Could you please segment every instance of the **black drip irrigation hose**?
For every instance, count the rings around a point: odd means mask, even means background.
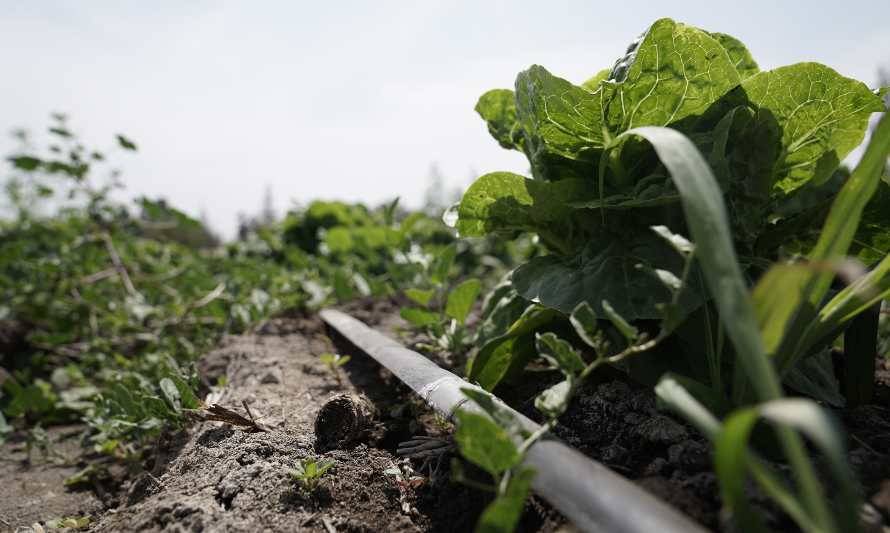
[[[531,487],[584,532],[651,533],[702,533],[706,530],[678,511],[628,480],[551,436],[546,436],[530,447],[524,463],[537,471]],[[410,350],[352,317],[337,310],[325,309],[320,312],[321,318],[355,346],[368,354],[421,396],[431,407],[450,420],[458,409],[481,410],[464,396],[460,389],[470,387],[479,388],[437,365],[421,354]],[[503,407],[511,410],[531,433],[541,427],[492,396]]]

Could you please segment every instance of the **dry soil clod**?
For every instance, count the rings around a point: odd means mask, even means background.
[[[374,427],[374,421],[377,415],[376,409],[366,397],[355,394],[340,394],[333,397],[322,406],[316,417],[314,425],[317,449],[326,450],[345,447],[358,442],[365,438]]]
[[[344,448],[360,441],[366,437],[374,427],[374,420],[377,416],[377,410],[369,399],[357,394],[338,394],[322,405],[315,418],[315,446],[320,450],[331,450],[337,448]]]

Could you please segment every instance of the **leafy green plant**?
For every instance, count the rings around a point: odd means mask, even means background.
[[[106,169],[109,159],[103,151],[87,148],[76,136],[64,115],[52,118],[49,147],[42,151],[22,132],[22,148],[8,159],[10,176],[4,185],[14,218],[0,220],[0,327],[13,324],[23,331],[21,342],[4,348],[0,363],[5,368],[0,405],[4,415],[4,432],[36,422],[51,423],[80,419],[92,426],[91,444],[132,452],[131,442],[139,449],[164,427],[184,424],[183,411],[200,407],[194,392],[198,383],[190,362],[226,332],[237,332],[276,311],[305,301],[301,275],[267,257],[252,256],[235,249],[230,255],[206,252],[208,231],[200,223],[161,201],[141,199],[133,207],[115,202],[109,194],[120,185],[118,171]],[[115,144],[125,152],[133,152],[137,145],[120,135]]]
[[[82,530],[88,529],[91,522],[91,518],[88,514],[83,516],[74,516],[62,517],[57,519],[51,520],[46,523],[46,527],[50,529]]]
[[[511,329],[524,322],[542,322],[542,307],[568,314],[581,302],[588,301],[598,316],[605,316],[604,300],[630,322],[662,319],[657,305],[671,295],[653,270],[680,273],[683,261],[648,228],[660,224],[686,233],[679,187],[656,152],[634,132],[645,126],[667,127],[685,134],[704,155],[720,186],[719,197],[726,200],[732,243],[739,250],[746,277],[758,277],[771,261],[783,257],[791,241],[797,246],[813,237],[810,230],[837,183],[833,176],[839,162],[863,139],[871,113],[884,110],[880,97],[863,85],[817,63],[801,63],[761,73],[743,44],[734,38],[663,19],[655,22],[614,65],[581,85],[574,85],[535,65],[517,76],[515,90],[497,89],[482,95],[476,108],[501,146],[527,154],[534,179],[500,171],[481,176],[466,192],[456,210],[456,227],[463,236],[534,232],[550,252],[522,264],[512,273],[511,286],[518,296],[535,303],[524,318],[513,317]],[[531,352],[529,331],[513,334],[512,346],[505,346],[505,327],[497,338],[490,338],[471,365],[470,377],[491,376],[482,383],[490,389],[511,372],[500,370],[514,358],[521,368]],[[707,302],[712,297],[694,264],[692,282],[683,286],[676,319],[695,315],[699,323],[711,323],[704,335],[721,340],[723,333]],[[873,212],[861,237],[863,257],[874,253],[890,230],[886,216]],[[699,376],[728,394],[735,381],[725,375],[723,352],[711,343],[707,349],[709,375]],[[822,92],[819,99],[810,96],[814,87]],[[701,338],[705,325],[693,327]]]
[[[294,469],[290,473],[291,477],[298,482],[301,488],[310,493],[315,491],[322,477],[336,464],[330,460],[321,460],[314,458],[305,458],[297,462]]]
[[[494,483],[490,485],[474,481],[465,474],[458,461],[452,462],[452,469],[455,480],[494,494],[494,500],[485,508],[477,523],[476,532],[512,532],[518,523],[531,486],[534,471],[521,465],[525,446],[516,444],[524,438],[531,438],[508,412],[497,407],[489,397],[474,389],[463,389],[464,393],[479,405],[500,417],[495,419],[489,415],[463,410],[457,411],[457,430],[455,438],[462,456],[490,475]]]
[[[330,353],[326,353],[319,356],[319,360],[325,365],[331,375],[334,376],[338,383],[341,383],[342,379],[340,372],[340,368],[351,360],[351,356],[345,356],[338,354]]]
[[[832,342],[850,321],[888,296],[887,250],[880,251],[874,268],[826,301],[829,287],[855,237],[862,259],[875,252],[890,229],[888,216],[866,208],[882,185],[880,179],[890,146],[890,120],[882,120],[860,164],[845,181],[835,179],[838,162],[862,140],[871,113],[885,110],[880,98],[862,84],[815,63],[802,63],[761,73],[742,44],[735,39],[662,19],[654,23],[614,65],[578,87],[535,65],[518,76],[515,91],[497,90],[484,94],[476,108],[501,146],[527,154],[535,180],[504,172],[483,175],[469,188],[457,208],[456,228],[465,236],[534,231],[550,252],[516,268],[501,300],[510,300],[510,290],[531,302],[487,340],[470,364],[468,376],[490,390],[534,358],[528,339],[536,333],[537,351],[564,373],[566,379],[540,396],[535,404],[547,417],[560,415],[586,365],[568,343],[538,331],[574,310],[596,318],[629,342],[642,326],[659,319],[662,332],[699,342],[693,353],[709,372],[703,376],[681,366],[677,377],[664,378],[658,393],[716,441],[716,465],[726,506],[745,531],[762,529],[761,519],[749,509],[743,491],[746,472],[806,531],[855,530],[858,498],[839,434],[829,415],[808,399],[783,399],[782,380],[808,371],[796,365]],[[751,430],[760,418],[773,423],[779,445],[794,474],[796,490],[790,489],[750,449]],[[829,504],[800,436],[807,436],[826,458],[838,488],[835,506]],[[692,235],[695,261],[682,264],[683,255],[670,254],[674,239],[659,240],[648,227],[667,226]],[[826,222],[805,260],[788,262],[786,243],[803,249],[815,237],[809,228],[825,214],[824,203],[832,204]],[[744,406],[718,421],[730,405]],[[847,355],[849,359],[875,357],[866,353]],[[659,305],[671,293],[672,307]],[[761,278],[749,294],[750,278]]]
[[[413,326],[423,329],[438,342],[438,348],[454,353],[464,351],[470,338],[465,324],[481,292],[482,282],[477,278],[468,278],[452,286],[451,273],[457,252],[454,244],[444,248],[433,258],[427,270],[429,288],[409,288],[404,291],[405,295],[419,307],[403,307],[399,314]]]

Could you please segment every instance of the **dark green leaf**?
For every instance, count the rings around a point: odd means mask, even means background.
[[[119,144],[123,149],[134,151],[137,150],[137,145],[126,137],[122,135],[118,134],[116,137]]]
[[[16,156],[8,158],[15,168],[27,171],[32,171],[38,168],[43,163],[40,159],[30,156]]]

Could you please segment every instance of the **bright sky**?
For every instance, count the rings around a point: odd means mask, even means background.
[[[451,185],[465,185],[473,174],[496,170],[527,171],[523,156],[498,148],[473,110],[478,95],[493,87],[512,87],[516,73],[535,63],[578,83],[615,61],[631,40],[657,18],[666,16],[710,30],[733,34],[745,42],[764,70],[799,61],[818,61],[874,86],[878,64],[890,65],[890,0],[705,2],[692,0],[615,2],[572,1],[268,2],[181,1],[153,2],[0,1],[0,73],[0,130],[24,127],[37,133],[45,129],[50,111],[68,112],[75,130],[94,145],[111,146],[114,133],[123,132],[139,144],[139,153],[120,160],[129,195],[162,196],[193,215],[205,211],[214,228],[231,237],[238,212],[258,212],[266,186],[271,187],[279,213],[294,203],[319,198],[358,200],[375,204],[398,195],[409,205],[419,205],[434,162]],[[17,145],[6,135],[0,136],[0,154],[7,154]]]

